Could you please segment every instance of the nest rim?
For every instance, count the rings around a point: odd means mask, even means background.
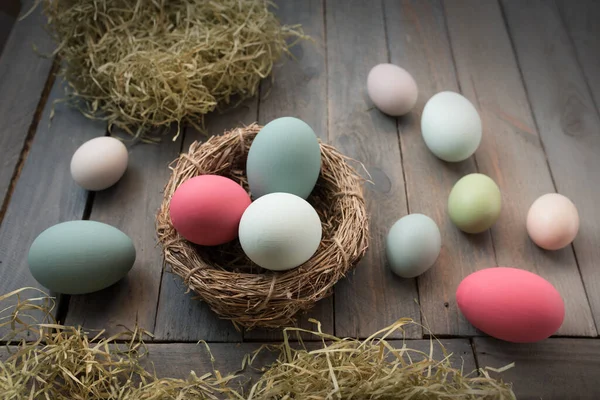
[[[164,197],[156,217],[156,230],[165,265],[170,265],[170,271],[182,278],[187,291],[192,291],[222,319],[230,320],[237,329],[272,328],[295,325],[297,315],[310,309],[319,301],[331,295],[333,286],[359,263],[369,246],[369,225],[363,188],[364,180],[349,163],[353,160],[339,152],[336,148],[319,140],[322,164],[317,185],[307,200],[318,212],[323,229],[323,236],[318,249],[309,260],[298,267],[285,271],[270,271],[257,266],[243,253],[238,239],[220,246],[199,246],[188,241],[177,233],[170,220],[169,207],[173,193],[185,180],[199,175],[210,174],[225,176],[239,183],[250,194],[245,176],[245,164],[250,144],[263,126],[254,123],[248,126],[238,127],[202,142],[195,141],[190,145],[187,153],[182,153],[169,165],[172,172],[164,190]]]

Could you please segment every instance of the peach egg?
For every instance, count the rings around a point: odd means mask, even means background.
[[[573,202],[563,195],[556,193],[551,193],[540,196],[530,207],[527,218],[527,230],[530,237],[539,247],[548,250],[557,250],[563,248],[571,243],[575,238],[578,232],[579,226],[579,217],[577,209]]]

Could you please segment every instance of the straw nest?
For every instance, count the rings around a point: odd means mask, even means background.
[[[283,272],[272,272],[261,268],[246,257],[237,240],[221,246],[205,247],[194,245],[178,235],[171,222],[169,214],[169,203],[174,192],[184,181],[198,175],[211,174],[227,176],[248,189],[245,173],[245,166],[248,150],[261,126],[254,124],[247,127],[239,128],[211,138],[203,144],[196,142],[191,145],[187,154],[182,154],[174,163],[172,175],[165,189],[164,200],[157,216],[157,231],[166,263],[170,264],[173,272],[182,277],[187,287],[197,293],[221,318],[231,320],[237,328],[272,327],[288,326],[294,323],[296,314],[309,309],[318,301],[330,295],[334,284],[348,272],[363,256],[368,246],[368,221],[362,187],[364,181],[349,164],[350,160],[331,146],[321,142],[322,169],[315,188],[307,200],[316,210],[322,222],[323,234],[320,246],[311,259],[297,268]]]
[[[108,120],[109,127],[115,126],[145,139],[155,139],[149,133],[163,127],[165,132],[173,124],[194,126],[200,129],[203,116],[214,109],[256,94],[261,80],[269,75],[275,62],[298,40],[305,37],[299,25],[282,25],[271,10],[272,3],[267,0],[222,0],[216,1],[194,0],[39,0],[48,19],[50,33],[58,44],[56,51],[62,61],[62,74],[68,83],[68,97],[88,118]]]

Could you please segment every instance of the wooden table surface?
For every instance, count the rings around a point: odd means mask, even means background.
[[[277,13],[284,23],[300,23],[316,43],[304,42],[292,50],[297,60],[282,60],[275,69],[275,80],[262,83],[261,94],[238,108],[206,118],[209,132],[216,135],[239,124],[263,123],[288,114],[310,123],[319,137],[365,165],[374,183],[366,185],[372,237],[369,252],[351,275],[337,284],[333,296],[317,304],[313,311],[300,319],[300,326],[311,328],[308,317],[320,320],[325,331],[341,336],[365,337],[402,317],[411,317],[429,327],[468,368],[516,364],[501,377],[513,383],[518,399],[600,399],[600,339],[600,210],[600,2],[592,0],[558,1],[396,0],[370,1],[314,0],[298,2],[280,0]],[[26,259],[29,246],[38,234],[55,223],[86,218],[112,224],[132,237],[139,255],[128,277],[108,289],[89,295],[62,297],[58,316],[64,323],[120,331],[120,323],[131,327],[136,321],[156,337],[150,353],[160,373],[184,376],[193,368],[197,373],[211,366],[197,340],[209,341],[217,360],[222,355],[223,368],[237,369],[245,352],[262,342],[281,340],[281,332],[260,330],[239,332],[186,291],[180,279],[163,268],[153,222],[170,172],[167,165],[195,141],[205,137],[189,128],[175,142],[166,137],[160,145],[129,144],[130,167],[117,186],[92,194],[75,185],[69,173],[71,154],[86,140],[107,134],[106,124],[90,121],[74,110],[58,105],[49,124],[52,102],[63,95],[63,82],[54,78],[55,60],[38,57],[31,45],[46,53],[55,48],[43,29],[44,19],[38,11],[12,27],[0,59],[0,217],[0,294],[25,286],[39,286],[29,273]],[[458,311],[454,293],[459,282],[471,272],[498,265],[527,269],[548,279],[562,294],[566,308],[565,322],[555,336],[537,344],[517,345],[493,340],[473,328]],[[442,163],[427,150],[420,134],[420,115],[427,99],[443,89],[461,92],[479,109],[484,128],[483,142],[473,158],[457,164]],[[385,265],[384,236],[394,221],[409,212],[426,213],[439,224],[443,240],[441,255],[432,269],[416,279],[399,279]],[[453,184],[463,175],[478,171],[488,175],[501,186],[503,205],[501,217],[489,232],[466,236],[451,224],[446,212],[447,197]],[[541,250],[528,239],[524,222],[530,204],[540,195],[558,190],[576,203],[581,217],[581,229],[573,245],[554,253]],[[410,115],[396,120],[374,109],[365,92],[366,78],[371,66],[387,61],[411,71],[420,89],[418,103]],[[405,332],[415,347],[424,345],[429,333],[417,328]],[[21,14],[34,2],[25,0]]]

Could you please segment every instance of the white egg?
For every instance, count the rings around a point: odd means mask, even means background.
[[[476,109],[468,99],[458,93],[447,91],[436,94],[429,99],[423,110],[421,121],[422,136],[429,150],[442,160],[450,162],[456,162],[465,160],[475,153],[480,144],[482,135],[482,124],[481,119]]]
[[[405,70],[393,64],[385,63],[377,65],[370,70],[367,79],[367,89],[369,96],[377,108],[383,112],[391,116],[400,116],[409,112],[414,106],[418,97],[418,90],[417,85],[413,77]]]
[[[310,259],[319,247],[322,235],[322,228],[320,219],[315,209],[305,200],[298,196],[287,193],[270,193],[262,196],[256,200],[247,208],[242,216],[239,226],[239,239],[243,250],[250,259],[261,267],[274,271],[285,271],[299,266]]]
[[[127,169],[128,161],[128,153],[124,144],[118,139],[111,137],[97,137],[86,142],[77,149],[72,158],[70,166],[71,174],[76,183],[86,189],[92,191],[96,191],[103,190],[115,184],[123,175]]]

